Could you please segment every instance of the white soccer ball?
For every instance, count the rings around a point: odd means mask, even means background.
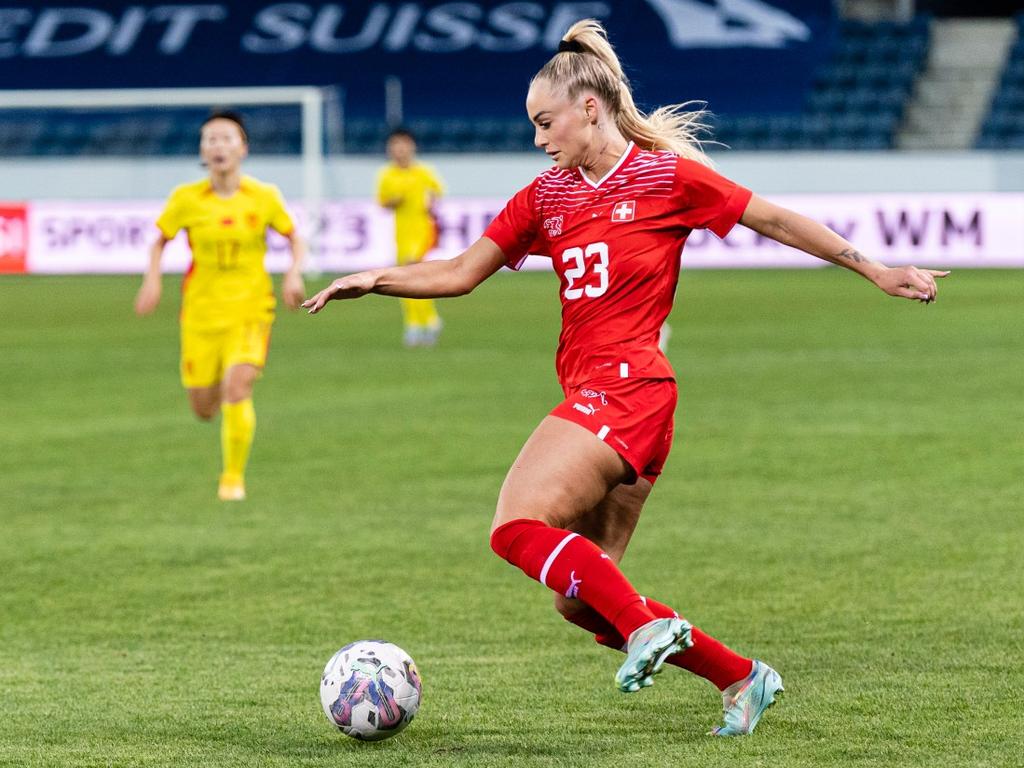
[[[421,696],[421,681],[414,661],[406,652],[394,644],[379,640],[363,640],[346,645],[334,654],[324,669],[320,689],[321,703],[327,719],[343,733],[357,739],[371,741],[387,739],[401,732],[414,717],[419,708]]]

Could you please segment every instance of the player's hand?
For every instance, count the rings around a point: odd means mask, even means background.
[[[923,303],[930,303],[936,299],[937,291],[936,279],[948,276],[951,272],[926,269],[921,269],[911,266],[903,267],[887,268],[879,274],[875,281],[876,285],[882,290],[890,295],[919,301]]]
[[[373,289],[376,281],[374,273],[370,272],[361,272],[335,280],[330,285],[302,303],[303,307],[308,309],[309,314],[317,314],[329,300],[354,299],[365,295]]]
[[[299,272],[290,270],[285,275],[282,286],[282,295],[284,302],[289,309],[294,310],[298,309],[302,303],[305,295],[305,288],[302,276]]]
[[[162,288],[160,279],[154,279],[146,278],[143,283],[135,299],[134,308],[137,315],[142,316],[152,313],[157,307],[161,297]]]

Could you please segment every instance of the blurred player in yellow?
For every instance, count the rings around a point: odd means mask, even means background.
[[[399,128],[390,133],[387,143],[387,153],[391,162],[379,171],[377,187],[377,198],[381,206],[394,210],[397,263],[403,265],[421,261],[436,244],[438,235],[436,221],[432,211],[433,205],[443,193],[442,182],[435,172],[416,160],[416,138],[407,130]],[[443,325],[432,299],[412,299],[404,298],[400,300],[403,314],[404,326],[403,340],[406,346],[434,346]]]
[[[181,332],[181,376],[193,412],[202,420],[211,420],[219,410],[222,414],[221,435],[223,465],[218,494],[221,500],[245,499],[244,475],[256,424],[252,398],[253,386],[266,361],[275,304],[272,282],[265,265],[267,227],[272,228],[290,240],[292,263],[284,278],[282,293],[285,304],[294,310],[305,296],[301,270],[306,250],[277,187],[242,174],[241,164],[248,154],[248,140],[241,116],[231,112],[215,112],[203,123],[200,135],[200,158],[209,171],[208,178],[175,187],[156,223],[160,233],[150,252],[150,262],[134,306],[139,316],[153,312],[161,297],[161,259],[165,244],[185,229],[192,252],[192,263],[182,285]]]

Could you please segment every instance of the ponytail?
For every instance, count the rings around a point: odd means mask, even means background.
[[[568,98],[574,99],[585,90],[593,91],[611,111],[617,127],[624,137],[644,150],[665,150],[708,166],[713,165],[702,148],[701,134],[710,131],[705,121],[708,113],[698,103],[690,102],[660,107],[647,116],[635,106],[628,79],[602,25],[594,19],[584,19],[573,24],[563,37],[558,51],[532,80],[543,79],[566,90]]]

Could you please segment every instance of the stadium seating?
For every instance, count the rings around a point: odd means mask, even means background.
[[[785,114],[725,114],[713,116],[714,139],[740,150],[820,149],[884,149],[892,147],[908,99],[925,60],[929,42],[929,17],[921,16],[908,23],[842,21],[830,61],[817,71],[801,112]],[[27,110],[3,114],[0,149],[5,156],[34,155],[188,155],[197,152],[196,128],[207,111],[192,107],[147,112],[34,112]],[[524,118],[498,115],[413,120],[409,123],[425,152],[529,151],[532,147],[533,129]],[[1024,146],[1024,128],[1021,107],[1024,102],[1024,44],[1019,40],[979,146]],[[245,110],[254,154],[296,154],[301,146],[300,117],[296,108],[260,107]],[[388,128],[383,120],[357,116],[344,122],[342,142],[332,142],[329,151],[380,154]]]
[[[716,120],[716,139],[733,148],[746,150],[767,149],[886,149],[891,148],[916,78],[923,68],[928,50],[930,17],[921,15],[908,23],[843,21],[830,63],[816,73],[815,84],[808,94],[803,112],[791,115],[719,116]]]
[[[1024,149],[1024,12],[1016,16],[1017,26],[1017,39],[1011,50],[999,84],[994,94],[989,113],[982,127],[976,145],[979,149]]]

